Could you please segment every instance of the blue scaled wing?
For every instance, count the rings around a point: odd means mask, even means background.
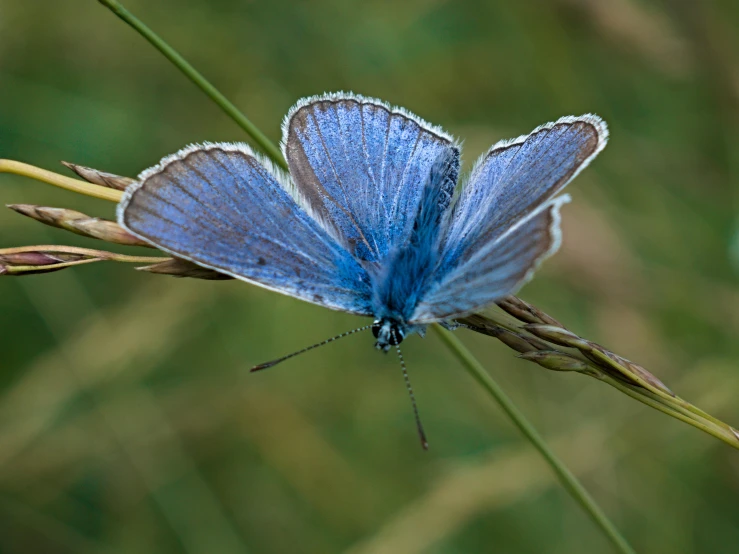
[[[458,149],[452,138],[440,129],[403,110],[391,107],[381,101],[350,94],[338,93],[305,99],[290,110],[283,126],[283,150],[298,193],[307,207],[315,217],[333,230],[343,246],[359,259],[370,262],[381,262],[392,249],[407,242],[428,175],[434,162],[440,154],[450,147]]]
[[[560,232],[558,210],[564,199],[553,199],[605,146],[608,134],[606,124],[594,114],[577,117],[566,117],[537,128],[529,135],[497,144],[477,162],[454,205],[449,226],[442,246],[441,261],[436,271],[437,282],[422,299],[411,319],[417,323],[439,320],[474,311],[518,290],[532,275],[539,263],[558,249]]]
[[[427,323],[447,319],[476,311],[514,292],[532,277],[539,264],[558,249],[560,244],[559,215],[560,206],[570,200],[567,194],[548,202],[537,211],[491,244],[482,249],[465,264],[453,270],[434,288],[422,298],[411,317],[412,323]]]
[[[118,222],[134,235],[171,254],[251,283],[333,309],[365,315],[370,313],[368,276],[354,258],[320,225],[299,206],[291,194],[288,177],[268,162],[257,158],[246,144],[207,144],[188,147],[142,173],[138,181],[127,190],[118,208]]]

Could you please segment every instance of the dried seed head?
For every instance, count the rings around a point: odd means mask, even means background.
[[[74,210],[39,206],[27,204],[9,204],[8,208],[45,224],[57,227],[63,227],[63,222],[81,217],[88,217],[83,214]]]
[[[514,296],[508,296],[496,303],[499,307],[514,317],[526,323],[543,324],[548,324],[563,328],[565,327],[558,321],[532,305]]]
[[[88,256],[71,253],[57,253],[53,252],[29,250],[16,252],[4,253],[0,254],[0,275],[17,276],[22,275],[46,273],[61,270],[76,264],[88,263],[92,259]]]
[[[118,190],[124,190],[135,181],[134,179],[100,171],[95,169],[63,161],[61,163],[70,169],[79,176],[88,182],[102,186]]]
[[[640,386],[645,382],[656,388],[673,396],[672,391],[657,378],[641,366],[613,353],[596,343],[586,340],[571,332],[551,325],[527,324],[525,329],[536,336],[554,344],[578,349],[584,356],[603,371],[612,376],[626,382]]]
[[[642,386],[644,382],[672,396],[676,396],[663,382],[640,365],[634,363],[627,359],[617,355],[596,343],[588,341],[583,341],[584,344],[579,347],[584,356],[608,373],[638,386]]]
[[[201,267],[191,262],[177,258],[172,259],[151,265],[137,268],[139,270],[153,273],[170,275],[176,277],[185,277],[209,280],[229,280],[233,277],[205,268]]]
[[[555,351],[549,350],[547,351],[534,351],[520,354],[519,357],[533,362],[547,369],[557,371],[566,371],[587,372],[589,368],[586,363],[566,354]]]
[[[59,256],[43,252],[16,252],[18,253],[0,254],[0,262],[6,265],[17,266],[25,265],[32,266],[40,266],[52,264],[70,260],[62,260]]]
[[[103,219],[91,217],[75,210],[24,204],[7,205],[7,207],[21,214],[48,225],[67,230],[77,234],[118,244],[152,247],[150,245],[130,234],[115,222]]]
[[[525,323],[542,323],[564,328],[564,326],[557,320],[541,311],[539,308],[522,300],[516,296],[507,296],[495,303],[504,311]]]
[[[501,341],[506,345],[520,353],[524,353],[538,350],[538,348],[531,343],[523,336],[500,327],[496,329],[492,329],[487,333]]]
[[[534,335],[542,339],[560,346],[579,348],[582,344],[588,342],[575,334],[561,327],[547,324],[528,324],[523,327]]]
[[[466,326],[470,330],[496,338],[511,348],[519,352],[528,352],[533,350],[548,349],[550,346],[534,337],[527,337],[511,331],[497,325],[490,319],[480,314],[472,314],[456,321]]]
[[[67,267],[107,260],[116,262],[129,263],[157,263],[168,260],[168,258],[148,256],[134,256],[101,250],[61,245],[38,245],[0,249],[0,261],[3,265],[2,275],[17,275],[53,271]]]
[[[131,234],[115,222],[98,218],[88,218],[84,219],[79,219],[69,222],[70,229],[79,234],[118,244],[149,247],[152,248],[152,246]]]
[[[643,367],[628,360],[622,358],[627,367],[634,373],[638,375],[654,387],[676,398],[676,394],[670,389],[658,378]]]

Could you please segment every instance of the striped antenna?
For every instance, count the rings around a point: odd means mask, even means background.
[[[396,344],[396,348],[400,361],[404,379],[411,401],[419,437],[424,450],[428,450],[429,445],[422,425],[414,394],[408,375],[403,356],[399,346]]]
[[[250,369],[250,372],[254,372],[266,369],[274,366],[286,360],[316,348],[361,331],[367,330],[373,326],[371,324],[356,329],[345,332],[334,337],[330,338],[297,351],[277,359],[257,365]]]

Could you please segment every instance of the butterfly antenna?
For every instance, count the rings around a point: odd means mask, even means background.
[[[419,437],[424,450],[428,450],[429,447],[420,417],[415,397],[408,375],[407,370],[402,353],[399,346],[396,345],[396,350],[398,354],[400,361],[404,379],[411,401]]]
[[[277,359],[260,364],[255,366],[250,369],[250,372],[254,372],[266,369],[274,366],[286,360],[316,348],[356,333],[368,329],[373,326],[371,324],[356,329],[345,332],[333,337],[307,347]]]

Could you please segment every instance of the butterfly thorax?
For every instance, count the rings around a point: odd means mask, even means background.
[[[437,157],[423,185],[423,189],[408,238],[404,243],[395,247],[377,267],[378,271],[373,276],[373,312],[377,319],[377,347],[387,351],[388,345],[396,345],[408,334],[415,330],[415,326],[411,324],[415,310],[420,300],[437,279],[434,270],[439,257],[440,242],[459,167],[459,151],[455,148],[448,148]]]

